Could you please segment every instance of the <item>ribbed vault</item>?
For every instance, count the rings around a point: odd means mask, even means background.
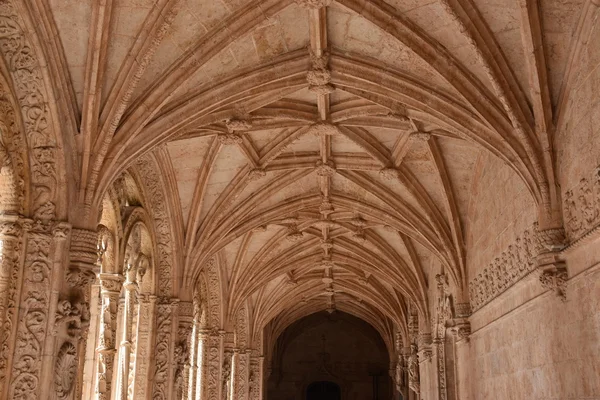
[[[574,32],[576,12],[563,4],[541,5],[531,0],[513,4],[475,0],[438,0],[424,3],[401,0],[200,0],[110,0],[66,9],[57,2],[30,10],[35,14],[55,16],[37,30],[59,33],[49,35],[52,83],[60,94],[57,107],[68,112],[79,152],[73,197],[80,199],[89,225],[93,224],[112,183],[149,152],[159,168],[157,182],[168,195],[161,216],[170,219],[171,247],[178,266],[169,275],[180,298],[189,300],[209,262],[218,262],[223,326],[246,308],[253,338],[258,341],[267,325],[273,338],[294,320],[323,309],[341,309],[371,323],[390,346],[397,331],[406,336],[411,312],[429,321],[432,307],[427,281],[435,266],[449,275],[457,303],[468,303],[465,243],[475,166],[483,153],[490,153],[511,168],[515,184],[524,185],[538,208],[540,230],[562,226],[552,153],[553,107],[563,103],[562,75],[569,57],[555,52],[548,61],[542,42],[556,12],[571,18]],[[568,46],[570,31],[549,38],[553,46]]]

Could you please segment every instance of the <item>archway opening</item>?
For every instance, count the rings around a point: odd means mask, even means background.
[[[267,384],[267,400],[299,398],[310,400],[337,400],[356,399],[380,400],[392,398],[393,388],[389,372],[390,359],[387,348],[378,331],[366,322],[352,315],[339,311],[331,313],[323,311],[305,317],[295,322],[285,329],[275,342],[270,360],[270,374]]]
[[[318,381],[313,383],[309,385],[307,389],[306,400],[341,400],[341,391],[340,387],[336,383],[328,381]]]

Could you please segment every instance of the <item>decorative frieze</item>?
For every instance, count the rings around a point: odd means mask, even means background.
[[[595,232],[600,231],[600,165],[589,176],[582,178],[577,186],[565,192],[563,204],[564,204],[563,212],[565,224],[566,235],[572,246]]]
[[[504,251],[497,257],[492,262],[469,283],[469,289],[471,308],[475,312],[505,291],[522,278],[536,270],[537,265],[536,256],[540,253],[541,247],[537,231],[536,224],[533,227],[526,230]]]

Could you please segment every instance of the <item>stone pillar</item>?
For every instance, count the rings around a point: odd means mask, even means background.
[[[74,389],[73,397],[77,399],[81,398],[83,386],[85,358],[89,328],[90,316],[89,308],[91,291],[91,284],[95,279],[98,271],[96,271],[98,255],[97,245],[98,239],[97,232],[93,230],[73,228],[71,232],[71,244],[69,254],[70,258],[69,265],[66,275],[67,288],[63,289],[63,293],[69,300],[63,301],[70,301],[72,309],[77,311],[78,315],[72,315],[79,318],[79,323],[77,336],[79,340],[77,347],[78,364],[76,385]]]
[[[135,380],[134,389],[134,399],[146,400],[149,388],[148,386],[149,374],[149,367],[153,344],[152,339],[153,316],[156,309],[156,303],[157,297],[153,295],[144,295],[140,297],[139,306],[139,326],[137,340],[137,349]]]
[[[172,352],[174,343],[173,334],[176,310],[178,306],[178,300],[172,300],[167,298],[163,298],[158,301],[156,309],[156,321],[155,326],[156,332],[156,336],[154,352],[154,373],[152,394],[152,398],[156,400],[165,400],[170,398],[169,393],[172,393],[172,369],[170,368],[172,361]]]
[[[200,343],[199,350],[201,353],[200,358],[202,361],[199,375],[200,379],[199,383],[200,387],[200,400],[212,400],[221,398],[221,371],[223,351],[224,332],[217,329],[213,329],[208,331],[203,331],[200,336]]]
[[[70,228],[68,224],[34,221],[23,219],[21,225],[24,229],[24,258],[22,268],[13,275],[10,283],[8,305],[4,318],[10,324],[9,328],[11,341],[7,343],[10,349],[1,351],[10,353],[6,367],[8,385],[2,385],[2,398],[14,399],[23,398],[43,398],[48,396],[43,394],[53,387],[58,394],[72,391],[76,384],[78,365],[78,348],[68,339],[57,349],[55,345],[56,339],[55,334],[60,326],[62,332],[78,332],[81,308],[71,307],[73,303],[63,304],[62,313],[57,313],[58,294],[68,253],[66,246]]]
[[[7,394],[8,385],[7,378],[10,354],[16,310],[16,301],[15,297],[21,261],[21,255],[23,235],[19,217],[11,215],[0,215],[0,399],[4,399]]]
[[[97,350],[98,354],[96,384],[96,395],[98,400],[111,400],[113,370],[113,366],[116,350],[116,325],[119,297],[121,290],[123,279],[122,275],[100,273],[99,278],[101,289],[101,307],[99,327],[99,342]]]
[[[249,381],[249,400],[262,400],[263,396],[264,366],[264,357],[252,352],[250,356]]]
[[[231,391],[232,395],[231,400],[249,400],[249,385],[250,363],[250,352],[243,349],[234,349],[232,360],[232,378],[231,376],[232,387]]]
[[[200,359],[200,331],[199,324],[195,316],[192,330],[190,344],[189,370],[186,400],[196,400],[199,396],[198,382]]]
[[[232,348],[226,348],[223,353],[223,360],[221,372],[221,400],[232,400],[233,375],[232,377],[233,371],[232,371],[234,359],[233,361],[234,352]]]
[[[116,395],[116,400],[127,400],[129,378],[132,332],[132,319],[134,302],[138,287],[137,283],[132,280],[128,271],[126,280],[123,286],[125,290],[125,296],[123,316],[123,331],[118,360],[118,373]]]

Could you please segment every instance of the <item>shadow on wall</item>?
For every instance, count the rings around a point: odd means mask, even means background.
[[[356,317],[339,311],[330,314],[326,312],[315,313],[300,320],[289,326],[279,337],[271,361],[271,372],[267,385],[267,400],[388,400],[393,398],[393,386],[388,372],[389,366],[389,356],[384,342],[379,334],[371,325]]]

